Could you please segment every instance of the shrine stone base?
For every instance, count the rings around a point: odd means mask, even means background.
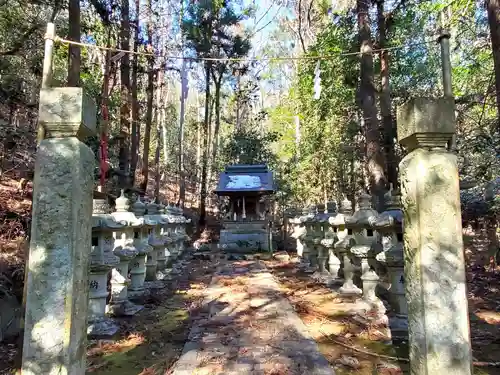
[[[223,228],[220,233],[220,238],[219,245],[222,250],[226,252],[243,253],[250,253],[270,251],[269,238],[269,229],[266,221],[250,221],[246,222],[242,221],[223,222]]]

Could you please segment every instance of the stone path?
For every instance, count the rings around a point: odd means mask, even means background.
[[[257,261],[231,262],[225,261],[219,269],[205,293],[205,304],[209,312],[207,317],[199,320],[194,324],[182,354],[173,371],[173,375],[292,375],[334,375],[327,361],[319,351],[316,343],[309,335],[305,326],[286,299],[280,294],[277,282],[262,263]]]

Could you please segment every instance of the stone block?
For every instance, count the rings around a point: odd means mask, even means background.
[[[409,149],[410,151],[418,147],[446,147],[447,143],[455,132],[455,107],[453,99],[447,98],[440,98],[436,99],[426,98],[414,98],[397,108],[397,126],[398,140],[401,145]]]
[[[45,139],[40,142],[35,165],[33,208],[33,215],[26,290],[27,290],[22,368],[22,375],[51,375],[62,374],[85,375],[86,340],[89,285],[89,260],[91,245],[92,201],[94,158],[93,152],[75,137],[59,139]]]
[[[46,134],[46,138],[53,138],[76,137],[82,140],[87,137],[96,133],[96,123],[97,119],[96,106],[89,96],[85,94],[82,88],[76,87],[59,87],[57,88],[48,88],[42,89],[40,93],[39,110],[39,123],[45,130]]]
[[[404,279],[408,310],[409,349],[412,375],[440,374],[471,375],[471,351],[465,268],[460,209],[459,184],[456,155],[443,150],[435,151],[419,148],[405,156],[400,164],[402,200],[404,215]]]

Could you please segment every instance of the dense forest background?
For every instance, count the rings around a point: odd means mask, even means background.
[[[98,105],[100,132],[88,142],[96,154],[96,188],[115,196],[121,189],[180,204],[203,224],[217,202],[211,194],[219,172],[226,163],[266,163],[275,171],[277,180],[276,211],[339,199],[344,195],[354,201],[359,191],[370,190],[379,209],[383,206],[382,195],[392,186],[397,187],[397,164],[405,152],[397,146],[395,107],[414,96],[442,97],[440,45],[437,38],[445,31],[450,33],[453,91],[456,105],[457,135],[453,150],[457,152],[463,186],[471,188],[462,192],[464,221],[488,223],[492,246],[496,250],[496,179],[499,171],[500,53],[500,13],[498,0],[377,0],[373,1],[277,0],[203,0],[199,1],[135,0],[0,0],[0,170],[1,188],[0,231],[4,269],[22,263],[22,250],[29,232],[32,178],[37,136],[37,113],[47,21],[55,22],[57,37],[54,49],[54,72],[50,86],[83,86]],[[86,45],[69,45],[64,40],[81,42]]]

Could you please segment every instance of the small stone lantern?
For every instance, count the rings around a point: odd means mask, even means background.
[[[374,224],[374,226],[381,235],[383,251],[377,255],[376,259],[381,262],[386,264],[388,271],[390,282],[390,286],[389,290],[391,303],[394,313],[389,316],[389,324],[393,338],[399,338],[404,339],[408,337],[408,313],[404,282],[403,233],[403,214],[401,208],[400,191],[392,190],[386,194],[387,206],[387,210],[382,213]]]
[[[177,247],[178,240],[178,236],[175,230],[177,221],[175,213],[175,207],[169,203],[166,208],[167,231],[167,234],[171,241],[169,245],[169,250],[172,262],[176,261],[179,255],[178,246]]]
[[[340,269],[340,260],[335,256],[334,251],[334,246],[338,239],[336,231],[337,231],[337,228],[330,224],[330,220],[336,216],[336,208],[334,202],[328,202],[326,210],[325,223],[324,239],[321,241],[321,245],[326,249],[328,262],[328,270],[329,268],[327,284],[332,286],[338,279],[338,273]]]
[[[138,218],[142,219],[143,224],[140,228],[138,235],[138,238],[136,238],[136,248],[147,248],[146,268],[146,272],[145,281],[156,281],[157,255],[153,248],[149,243],[149,237],[152,232],[153,228],[156,224],[156,222],[152,221],[150,217],[146,216],[146,204],[142,202],[140,196],[138,196],[136,201],[131,206],[131,210]]]
[[[171,263],[171,257],[170,248],[173,242],[170,236],[168,226],[168,218],[165,211],[167,206],[160,204],[160,209],[159,209],[161,220],[160,219],[161,227],[161,235],[165,246],[164,249],[165,267],[162,272],[165,276],[164,279],[168,279],[170,277],[171,269],[170,267]]]
[[[305,245],[304,250],[304,256],[307,262],[307,266],[304,272],[311,273],[315,273],[317,266],[317,254],[315,250],[314,242],[315,222],[315,206],[311,206],[305,210],[306,215],[300,219],[303,220],[305,227],[305,232],[303,237],[303,241]]]
[[[134,236],[134,246],[138,252],[137,257],[131,261],[131,267],[130,271],[131,275],[131,284],[129,288],[129,295],[136,297],[144,295],[145,291],[145,283],[147,272],[147,260],[149,256],[153,251],[153,248],[149,245],[148,236],[148,227],[146,226],[144,217],[145,213],[145,205],[141,202],[139,196],[137,200],[131,207],[132,214],[135,215],[138,225],[135,225]]]
[[[189,218],[184,217],[185,221],[185,223],[183,227],[184,236],[184,240],[185,248],[191,241],[191,237],[187,232],[188,225],[190,225],[192,220]],[[187,248],[192,249],[192,245]]]
[[[134,315],[139,311],[143,309],[143,306],[136,305],[128,300],[128,286],[130,282],[128,277],[129,271],[129,262],[136,257],[138,253],[133,244],[134,232],[133,222],[137,219],[127,211],[128,207],[128,203],[124,202],[122,207],[123,211],[113,213],[112,217],[124,225],[124,226],[113,231],[114,243],[115,241],[113,252],[120,260],[118,265],[111,271],[111,297],[107,312],[115,316],[130,316]],[[120,200],[118,200],[118,205],[120,208]],[[121,215],[122,212],[126,215]],[[122,190],[122,196],[124,198]]]
[[[352,229],[355,245],[351,247],[351,253],[361,260],[361,276],[363,291],[363,300],[365,303],[366,310],[375,310],[381,313],[385,313],[385,308],[382,302],[376,295],[375,291],[379,282],[379,278],[375,271],[370,266],[368,260],[372,247],[376,241],[376,237],[373,224],[378,218],[378,214],[371,206],[371,199],[370,195],[364,193],[359,196],[359,209],[350,217],[346,218],[346,225],[348,229]]]
[[[176,220],[177,220],[176,224],[175,231],[177,235],[177,244],[179,251],[179,255],[182,255],[186,249],[185,245],[186,239],[186,235],[185,228],[186,220],[180,207],[176,206],[175,208]]]
[[[153,247],[153,251],[156,255],[156,261],[157,263],[155,271],[155,275],[154,280],[163,280],[167,275],[163,272],[166,267],[165,244],[164,238],[161,234],[163,222],[163,219],[159,211],[159,207],[155,202],[151,202],[146,205],[147,214],[145,217],[146,221],[152,226],[152,231],[149,235],[149,245]]]
[[[137,293],[134,294],[133,290],[140,291],[144,282],[145,268],[142,270],[134,267],[133,265],[141,256],[134,242],[135,234],[142,225],[142,221],[129,211],[129,200],[125,196],[122,189],[120,197],[115,200],[115,211],[111,214],[116,221],[127,223],[122,229],[114,231],[115,245],[114,253],[120,258],[120,263],[115,269],[117,272],[112,273],[112,294],[110,312],[115,315],[132,315],[143,308],[142,306],[134,305],[129,301],[126,301],[127,298],[137,296]],[[129,271],[131,276],[130,283],[128,279]]]
[[[304,246],[301,238],[304,234],[304,226],[301,220],[300,210],[296,209],[292,218],[290,218],[289,222],[292,226],[292,230],[291,237],[295,239],[297,256],[299,261],[299,264],[303,263],[303,250]]]
[[[118,326],[110,319],[106,317],[106,309],[107,299],[109,294],[107,289],[108,275],[112,268],[119,264],[119,258],[113,254],[114,241],[113,236],[113,231],[121,228],[125,225],[115,221],[109,214],[109,208],[105,199],[95,199],[93,210],[92,240],[91,253],[89,283],[89,301],[87,334],[93,336],[112,336],[117,332]]]
[[[327,231],[328,217],[324,212],[325,210],[325,205],[319,203],[316,207],[317,212],[315,216],[315,228],[313,242],[317,253],[318,271],[312,276],[320,281],[325,282],[329,279],[329,273],[326,268],[326,263],[328,259],[328,254],[327,249],[322,243],[325,237],[325,232]]]
[[[350,249],[354,244],[354,240],[352,237],[352,229],[347,228],[346,224],[346,220],[352,216],[352,203],[346,198],[344,198],[340,205],[338,214],[329,219],[329,223],[337,230],[334,229],[337,234],[338,240],[335,244],[334,251],[335,258],[342,259],[344,280],[343,284],[339,290],[340,293],[347,296],[354,296],[362,294],[362,290],[355,285],[353,280],[355,268],[351,259]],[[334,260],[335,265],[338,260]]]

